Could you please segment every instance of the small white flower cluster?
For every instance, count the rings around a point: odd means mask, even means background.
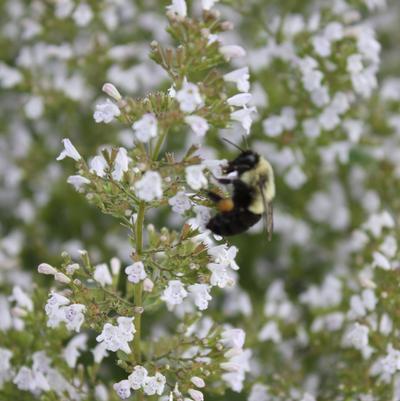
[[[46,314],[48,315],[48,319],[47,323],[48,327],[57,327],[63,322],[65,323],[68,330],[73,331],[79,332],[82,325],[84,321],[84,312],[86,308],[83,304],[70,304],[70,300],[62,295],[52,292],[48,301],[45,307]]]
[[[237,252],[237,248],[233,246],[228,248],[225,244],[209,247],[207,251],[212,261],[207,266],[211,273],[210,281],[210,285],[201,283],[196,283],[188,285],[186,289],[183,283],[179,280],[170,280],[167,287],[160,298],[166,303],[169,310],[172,310],[176,306],[181,304],[188,296],[192,300],[199,310],[207,310],[209,301],[212,299],[210,292],[212,286],[217,286],[221,288],[233,285],[234,278],[230,270],[236,270],[239,268],[236,263],[235,259]]]
[[[100,343],[103,342],[105,346],[105,349],[114,352],[121,350],[127,354],[131,354],[131,350],[129,344],[133,339],[136,331],[133,323],[134,317],[123,317],[121,316],[116,319],[118,324],[119,325],[115,326],[109,323],[105,323],[103,327],[102,333],[96,337],[96,341]]]
[[[12,369],[10,360],[11,360],[13,353],[9,350],[5,348],[1,347],[0,348],[0,391],[3,387],[4,383],[10,380],[12,376]]]
[[[154,376],[149,376],[146,368],[142,366],[138,365],[134,367],[133,372],[129,375],[127,380],[123,380],[119,382],[114,384],[113,387],[116,392],[121,399],[126,399],[130,397],[132,390],[142,390],[147,395],[151,396],[156,394],[158,395],[162,395],[164,391],[166,380],[165,376],[158,372],[156,372]]]
[[[93,115],[93,117],[96,123],[100,123],[102,122],[106,123],[110,123],[114,118],[120,116],[121,112],[117,105],[109,100],[108,98],[104,103],[97,104],[96,106],[96,110]]]
[[[43,392],[53,391],[60,397],[64,397],[66,393],[71,400],[80,400],[80,395],[77,389],[55,369],[51,367],[51,361],[42,350],[34,353],[32,356],[33,363],[31,368],[24,366],[20,367],[13,379],[13,383],[21,390],[28,391],[37,396]]]
[[[135,137],[139,142],[146,143],[150,141],[153,138],[157,137],[158,130],[157,127],[157,121],[156,116],[152,113],[146,113],[138,120],[131,126],[134,132]]]
[[[158,172],[154,171],[147,171],[142,177],[141,179],[135,182],[134,187],[135,192],[138,198],[147,202],[153,201],[153,200],[162,198],[163,194],[162,185],[162,178]]]
[[[146,279],[147,275],[144,268],[144,264],[140,261],[138,261],[129,266],[125,268],[125,272],[128,276],[128,281],[132,282],[132,283],[136,284],[145,279]]]
[[[118,181],[122,180],[124,173],[128,171],[129,165],[131,160],[127,153],[127,149],[120,147],[116,155],[114,162],[113,169],[111,173],[113,179]],[[106,173],[106,169],[108,165],[106,161],[102,155],[97,155],[90,160],[89,164],[90,172],[100,177],[104,177]]]
[[[226,372],[222,374],[222,378],[233,391],[238,392],[242,391],[244,381],[246,372],[250,372],[250,368],[249,364],[251,356],[251,351],[247,349],[245,351],[243,348],[245,340],[245,335],[244,330],[228,328],[221,333],[221,339],[220,341],[227,350],[224,355],[227,361],[221,363],[220,366]]]

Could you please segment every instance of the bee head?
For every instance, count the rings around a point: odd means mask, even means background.
[[[224,173],[230,173],[236,171],[239,175],[255,167],[259,161],[260,156],[255,152],[250,150],[246,150],[239,154],[234,160],[230,161],[225,169]]]

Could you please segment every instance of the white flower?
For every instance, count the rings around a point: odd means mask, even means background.
[[[305,175],[303,171],[298,165],[295,165],[290,168],[290,170],[285,174],[284,179],[285,181],[288,186],[293,189],[298,189],[302,187],[307,180],[307,176]]]
[[[10,360],[11,360],[13,353],[9,350],[5,348],[0,347],[0,389],[2,389],[4,382],[8,381],[12,376],[12,372]]]
[[[187,13],[187,6],[185,0],[173,0],[171,5],[167,6],[168,13],[169,12],[181,17],[186,17]]]
[[[212,286],[217,286],[221,288],[224,288],[228,286],[232,286],[234,284],[234,280],[232,276],[224,265],[216,263],[210,263],[206,265],[208,266],[207,267],[211,272],[210,282]]]
[[[105,83],[102,88],[103,92],[104,92],[109,96],[118,101],[122,99],[122,96],[114,85],[110,83]]]
[[[238,392],[242,391],[243,387],[243,383],[245,378],[245,373],[250,370],[249,362],[251,355],[251,350],[244,350],[244,351],[234,356],[230,359],[229,363],[237,368],[237,370],[228,372],[223,374],[222,378],[233,391]]]
[[[265,133],[266,134],[271,137],[276,137],[280,135],[283,131],[284,128],[283,125],[281,116],[278,116],[274,115],[269,117],[263,121],[263,129]]]
[[[249,80],[250,76],[249,73],[249,69],[248,67],[244,67],[239,69],[238,69],[224,75],[223,78],[226,82],[232,82],[236,84],[237,85],[237,89],[242,92],[248,92],[250,88]]]
[[[134,334],[136,331],[132,322],[133,322],[134,318],[122,317],[117,318],[118,326],[115,326],[107,322],[103,327],[102,333],[96,337],[96,342],[104,342],[106,349],[115,352],[121,350],[130,355],[131,351],[129,346],[129,342],[133,340]]]
[[[122,178],[124,173],[128,171],[129,161],[131,160],[127,155],[127,151],[125,148],[121,147],[118,150],[114,163],[114,169],[112,173],[112,177],[119,182]]]
[[[359,350],[361,350],[368,346],[368,339],[369,329],[367,326],[359,324],[357,321],[346,334],[345,339],[346,344],[347,344]]]
[[[148,278],[145,278],[143,282],[143,290],[146,292],[152,292],[154,285],[153,281]]]
[[[302,124],[304,135],[308,137],[309,138],[315,138],[319,136],[321,131],[320,126],[318,120],[313,118],[311,118],[303,120]]]
[[[163,294],[161,297],[162,300],[166,302],[168,307],[170,308],[176,305],[177,305],[181,304],[188,294],[183,285],[181,281],[177,280],[170,280],[168,283],[168,287],[164,290]]]
[[[291,107],[284,107],[281,111],[281,118],[283,127],[287,130],[291,130],[294,129],[297,123],[295,113],[295,109]]]
[[[126,399],[130,397],[131,393],[131,389],[130,384],[128,380],[123,380],[119,382],[112,385],[117,394],[121,399]]]
[[[0,63],[0,87],[6,88],[11,88],[15,86],[21,82],[23,77],[22,76],[22,75],[17,69],[9,67],[9,66],[1,62]]]
[[[188,124],[196,135],[200,137],[203,137],[206,133],[209,128],[209,126],[207,120],[202,117],[194,115],[190,115],[185,117],[184,121]]]
[[[190,294],[194,299],[195,304],[198,308],[200,310],[206,310],[208,307],[208,303],[212,298],[210,295],[210,286],[206,284],[200,284],[196,283],[196,284],[191,285],[187,288]]]
[[[71,368],[75,368],[78,359],[80,355],[80,351],[83,351],[87,349],[87,340],[88,338],[86,334],[79,334],[71,339],[68,343],[66,347],[63,351],[63,356],[67,364]]]
[[[108,166],[106,161],[103,156],[104,155],[99,155],[92,158],[89,163],[90,172],[95,174],[100,177],[103,177],[105,174],[105,170],[107,166]]]
[[[128,276],[128,281],[129,281],[136,284],[143,280],[147,277],[146,272],[145,272],[143,263],[140,261],[132,264],[125,268],[125,272]]]
[[[36,388],[36,384],[34,378],[32,370],[25,366],[21,367],[17,374],[14,378],[13,383],[19,388],[17,389],[28,391],[32,391]]]
[[[261,341],[266,341],[270,340],[275,343],[277,343],[281,342],[282,337],[278,326],[276,322],[274,321],[268,321],[263,327],[260,332],[257,338]]]
[[[232,112],[230,116],[232,120],[237,121],[240,123],[246,132],[246,134],[249,134],[252,123],[252,119],[251,114],[257,111],[255,107],[251,107],[249,108],[245,107],[243,108]]]
[[[120,271],[121,266],[121,262],[117,257],[113,257],[110,261],[111,271],[113,275],[118,275]]]
[[[186,113],[190,113],[197,109],[201,104],[202,106],[203,100],[201,94],[200,94],[198,86],[185,80],[183,84],[181,89],[177,92],[175,97],[179,103],[181,111]]]
[[[224,46],[220,46],[219,50],[220,52],[228,62],[230,59],[235,58],[243,57],[247,54],[243,47],[236,45],[226,45]]]
[[[135,390],[137,390],[141,388],[145,383],[148,376],[148,372],[147,371],[143,366],[137,365],[136,367],[135,365],[133,372],[129,375],[128,379],[131,387]]]
[[[191,398],[195,401],[202,401],[204,400],[204,396],[203,393],[195,389],[189,389],[188,392]]]
[[[92,352],[95,363],[100,364],[104,358],[108,356],[107,347],[105,343],[103,342],[98,344],[90,351]]]
[[[92,20],[93,16],[93,12],[89,5],[86,3],[80,3],[76,8],[73,14],[73,18],[76,24],[77,25],[81,27],[88,25],[91,20]]]
[[[48,327],[57,327],[65,319],[65,315],[63,311],[62,307],[70,303],[69,299],[60,295],[56,293],[52,293],[45,307],[46,314],[48,315],[48,319],[47,323]]]
[[[221,342],[225,347],[230,348],[238,349],[242,349],[244,344],[246,335],[244,331],[241,329],[233,328],[229,328],[224,330],[221,334]]]
[[[220,0],[202,0],[202,6],[203,10],[209,10],[213,7],[215,3],[219,1]]]
[[[250,394],[247,401],[270,401],[270,397],[268,393],[268,387],[262,384],[257,383],[252,386]]]
[[[189,197],[183,191],[179,191],[177,194],[168,200],[169,205],[171,206],[173,211],[181,215],[191,208],[191,202]]]
[[[155,199],[159,199],[163,197],[162,186],[162,181],[161,177],[158,172],[152,171],[147,171],[140,180],[135,183],[135,187],[136,195],[141,199],[145,201],[151,201]]]
[[[341,23],[337,22],[334,21],[327,24],[324,30],[324,36],[330,41],[337,41],[342,39],[344,34],[343,30],[343,26]]]
[[[37,96],[32,96],[27,102],[24,106],[24,110],[27,117],[31,119],[36,119],[40,117],[43,113],[44,109],[43,99],[41,97]]]
[[[145,394],[150,395],[159,394],[157,395],[162,395],[165,386],[166,380],[165,375],[164,377],[161,373],[157,372],[154,376],[149,376],[147,377],[143,386],[143,390]]]
[[[153,113],[146,113],[137,121],[131,126],[134,131],[135,138],[139,141],[144,143],[148,142],[152,138],[157,137],[157,119]]]
[[[84,321],[84,316],[83,312],[84,312],[86,308],[85,305],[81,304],[71,304],[73,305],[66,306],[60,309],[62,309],[64,313],[64,320],[66,324],[68,330],[75,330],[76,332],[80,332],[80,328]]]
[[[108,268],[107,264],[103,263],[102,264],[96,265],[93,277],[103,288],[107,285],[111,285],[112,283],[112,277]]]
[[[96,106],[96,110],[93,115],[94,119],[95,119],[96,123],[104,122],[105,123],[109,123],[115,118],[113,117],[118,117],[121,113],[117,105],[116,105],[108,99],[107,99],[105,103],[97,104]]]
[[[203,388],[205,387],[205,383],[203,379],[197,376],[193,376],[190,380],[195,386],[199,388]]]
[[[62,160],[66,157],[69,157],[75,160],[75,161],[79,161],[81,158],[80,154],[78,152],[69,139],[66,138],[62,140],[65,149],[59,155],[56,160]]]
[[[313,47],[315,52],[322,57],[328,57],[331,53],[331,43],[326,37],[322,36],[315,36],[312,40]]]
[[[391,264],[389,260],[381,253],[376,251],[374,252],[373,253],[373,266],[381,268],[385,270],[391,270]]]
[[[19,307],[25,309],[29,311],[33,311],[33,303],[30,297],[18,286],[14,286],[12,291],[12,295],[9,298],[10,301],[15,301],[18,306]]]
[[[251,100],[252,98],[252,94],[250,93],[242,93],[235,95],[227,99],[227,103],[232,106],[239,107],[243,107],[247,105]]]
[[[46,263],[41,263],[38,267],[38,272],[42,274],[50,275],[54,275],[57,271],[54,267]]]
[[[74,186],[75,189],[78,190],[82,188],[84,186],[88,184],[90,184],[90,180],[80,175],[73,175],[68,177],[67,182],[68,183]]]
[[[188,166],[185,171],[186,181],[191,188],[196,191],[202,188],[202,187],[206,187],[208,183],[207,179],[203,173],[203,171],[205,167],[201,165],[194,165],[192,166]]]
[[[347,62],[347,68],[346,66],[347,71],[351,74],[355,74],[360,73],[363,69],[364,67],[362,61],[362,55],[358,54],[353,54],[348,57]]]
[[[213,257],[213,260],[217,263],[221,264],[234,270],[240,269],[235,260],[238,250],[238,248],[234,246],[228,248],[224,243],[223,245],[219,245],[211,247],[207,251],[209,255]]]
[[[340,119],[336,110],[330,106],[328,106],[322,113],[319,117],[319,122],[321,127],[326,130],[330,131],[337,127],[340,122]]]

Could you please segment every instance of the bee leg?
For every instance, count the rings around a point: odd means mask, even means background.
[[[271,202],[268,202],[267,205],[267,219],[268,223],[267,227],[268,235],[268,239],[270,242],[272,238],[273,226],[273,206]]]
[[[217,203],[223,199],[221,196],[216,193],[211,191],[207,191],[207,194],[210,199],[214,202]]]

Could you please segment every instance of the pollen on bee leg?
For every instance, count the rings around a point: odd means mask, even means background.
[[[218,202],[217,206],[220,212],[227,212],[231,211],[234,207],[234,204],[232,199],[230,198],[226,198],[228,199],[223,199]]]

